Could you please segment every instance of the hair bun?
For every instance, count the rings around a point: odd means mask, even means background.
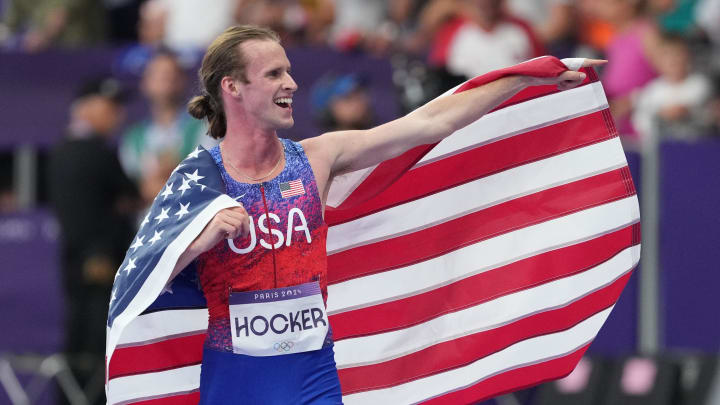
[[[188,111],[190,115],[198,119],[203,119],[210,116],[214,114],[213,108],[211,104],[210,97],[207,93],[201,94],[203,95],[193,97],[188,104]]]

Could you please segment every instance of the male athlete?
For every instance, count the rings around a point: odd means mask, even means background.
[[[298,143],[278,138],[276,131],[293,126],[292,104],[297,85],[290,75],[291,65],[275,33],[261,27],[239,26],[229,28],[212,43],[205,56],[200,71],[203,93],[190,102],[189,111],[195,118],[208,120],[211,136],[222,141],[219,146],[209,151],[225,186],[225,192],[243,205],[218,211],[176,262],[171,279],[194,260],[209,312],[209,322],[202,363],[200,385],[201,403],[341,403],[341,393],[332,350],[332,334],[325,311],[327,268],[325,245],[327,229],[323,216],[329,185],[335,176],[372,166],[397,156],[418,145],[435,143],[476,120],[527,86],[553,84],[562,90],[578,86],[586,76],[582,72],[566,71],[556,77],[506,76],[474,89],[435,100],[403,117],[369,130],[330,132]],[[587,60],[583,66],[596,66],[604,61]]]

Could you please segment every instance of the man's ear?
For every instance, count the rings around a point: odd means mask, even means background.
[[[220,85],[223,92],[228,94],[234,97],[240,97],[240,91],[238,83],[235,79],[229,76],[226,76],[222,78]]]

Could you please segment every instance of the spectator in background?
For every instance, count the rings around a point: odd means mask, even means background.
[[[577,34],[580,48],[576,50],[576,55],[602,55],[607,48],[615,33],[615,29],[613,25],[603,18],[604,12],[602,3],[595,0],[575,0],[575,5],[578,29]]]
[[[293,1],[287,10],[285,17],[286,24],[289,30],[294,33],[299,42],[312,45],[326,45],[328,40],[330,30],[335,18],[335,6],[333,0],[304,0],[299,2]]]
[[[652,4],[652,8],[659,12],[658,21],[661,31],[666,33],[670,33],[678,35],[688,35],[695,27],[695,8],[699,0],[650,0]]]
[[[139,10],[144,0],[102,0],[107,12],[108,36],[109,42],[113,44],[134,43],[138,41],[137,28],[139,17]]]
[[[708,65],[716,74],[720,73],[720,1],[716,0],[699,0],[699,1],[694,11],[695,15],[696,24],[704,34],[710,41],[712,48],[707,52],[708,56]]]
[[[8,0],[5,11],[4,22],[9,32],[9,36],[6,40],[6,47],[17,48],[30,52],[38,52],[51,46],[70,47],[83,47],[100,44],[105,40],[106,22],[105,10],[101,1],[91,0]]]
[[[298,5],[296,1],[278,0],[240,0],[236,13],[236,21],[240,24],[249,24],[268,27],[276,31],[282,37],[283,41],[287,40],[291,43],[296,42],[294,37],[292,36],[295,30],[299,30],[304,23],[305,16],[301,15],[294,17],[289,16],[294,12],[297,12],[299,8],[293,7]]]
[[[702,28],[708,36],[715,44],[718,47],[720,47],[720,24],[717,23],[720,21],[720,3],[716,0],[700,0],[695,9],[695,17],[698,26]]]
[[[433,17],[427,15],[423,17],[427,24],[436,24],[439,20],[438,29],[424,28],[425,32],[436,32],[435,38],[431,46],[430,62],[435,65],[445,67],[450,74],[471,78],[505,66],[513,65],[545,53],[544,48],[530,26],[525,22],[509,14],[505,9],[503,0],[436,0],[428,4],[428,10],[432,10]]]
[[[388,13],[388,17],[389,31],[391,32],[395,49],[412,54],[421,54],[426,52],[428,41],[422,34],[421,29],[421,18],[423,11],[431,0],[397,0],[390,3]]]
[[[369,129],[375,125],[370,97],[365,81],[353,73],[341,76],[328,75],[322,78],[313,86],[311,93],[311,105],[321,130],[325,132],[343,130]]]
[[[330,41],[336,47],[342,50],[348,50],[361,47],[363,42],[373,33],[377,33],[382,23],[385,19],[388,13],[388,5],[386,1],[382,0],[335,0],[335,15],[334,22],[331,29],[331,36]]]
[[[637,100],[633,117],[633,122],[640,135],[644,137],[652,134],[653,126],[656,122],[661,126],[663,134],[684,139],[691,139],[704,134],[708,128],[705,106],[711,95],[712,85],[708,78],[692,69],[691,58],[687,44],[682,38],[668,36],[662,40],[659,46],[660,56],[656,63],[660,76],[652,81],[640,92]]]
[[[158,48],[162,46],[164,38],[165,29],[164,25],[165,11],[161,3],[156,1],[145,1],[142,5],[139,11],[139,19],[137,28],[138,39],[141,44],[149,46],[153,48]]]
[[[543,44],[548,48],[550,53],[558,57],[572,57],[576,36],[575,0],[507,0],[507,6],[511,15],[515,15],[530,23]]]
[[[606,57],[609,61],[604,70],[603,83],[609,102],[611,111],[618,125],[618,129],[621,135],[635,137],[636,133],[631,124],[630,118],[632,114],[634,94],[657,76],[656,69],[652,64],[658,53],[659,35],[656,25],[650,17],[647,3],[643,0],[607,0],[597,4],[599,16],[613,25],[615,33],[606,50]]]
[[[114,71],[121,75],[128,74],[135,77],[141,76],[146,66],[155,54],[164,48],[165,24],[166,13],[162,3],[155,1],[146,1],[139,7],[139,18],[136,26],[138,43],[130,46],[121,53],[118,59],[114,64]],[[196,61],[196,52],[191,50],[179,58],[186,67],[191,67]]]
[[[187,82],[186,74],[175,55],[168,51],[161,51],[150,60],[145,69],[140,84],[141,92],[148,99],[150,116],[131,126],[121,139],[119,156],[126,173],[138,183],[143,200],[148,204],[154,199],[177,164],[200,144],[208,148],[214,146],[215,142],[209,136],[204,136],[206,128],[202,122],[191,118],[184,108],[184,98]]]
[[[226,28],[234,24],[240,0],[208,0],[204,1],[190,0],[148,0],[152,7],[157,7],[158,17],[156,21],[162,28],[164,45],[177,52],[184,52],[190,50],[202,53],[214,38]]]
[[[709,126],[709,134],[716,136],[720,136],[720,77],[715,77],[713,81],[713,95],[706,108]]]
[[[240,10],[241,0],[210,0],[206,1],[186,0],[146,0],[139,8],[139,15],[137,25],[137,33],[138,43],[125,50],[115,64],[115,72],[123,74],[140,75],[148,62],[157,51],[169,48],[176,56],[184,68],[193,68],[198,63],[210,41],[227,27],[236,23],[236,17]]]
[[[99,395],[102,391],[103,379],[95,376],[104,374],[104,347],[106,328],[105,323],[115,272],[121,262],[134,230],[131,219],[137,206],[136,193],[132,183],[125,175],[109,142],[122,120],[122,92],[117,81],[110,79],[92,80],[84,85],[71,106],[71,118],[66,137],[50,152],[48,167],[49,201],[59,222],[61,233],[61,267],[66,306],[65,349],[72,360],[82,355],[90,358],[95,369],[82,367],[75,362],[71,361],[71,367],[82,386],[95,377],[99,386],[94,387]]]
[[[362,50],[378,56],[387,55],[397,50],[406,51],[413,53],[423,53],[427,44],[426,38],[414,35],[417,28],[417,21],[421,11],[430,0],[395,0],[390,2],[375,0],[370,1],[350,0],[335,0],[334,20],[329,35],[329,43],[337,49],[345,51]]]

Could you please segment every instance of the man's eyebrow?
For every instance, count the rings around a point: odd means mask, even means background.
[[[277,65],[275,66],[274,66],[267,68],[266,72],[272,72],[278,70],[284,69],[288,71],[292,70],[290,65]]]

